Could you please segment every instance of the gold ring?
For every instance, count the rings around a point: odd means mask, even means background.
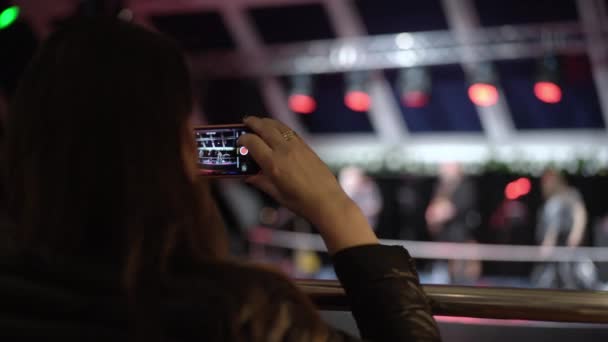
[[[292,130],[287,130],[281,133],[281,134],[285,141],[289,141],[296,137],[296,133]]]

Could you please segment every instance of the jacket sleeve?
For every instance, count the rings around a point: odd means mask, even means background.
[[[421,288],[413,260],[404,248],[397,246],[371,245],[365,245],[350,248],[340,251],[333,256],[334,267],[350,301],[352,311],[363,339],[373,341],[440,341],[440,335],[436,322],[432,316],[430,303],[426,295]]]

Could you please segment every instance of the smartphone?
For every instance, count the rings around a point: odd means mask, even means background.
[[[235,124],[231,125],[205,126],[199,126],[194,128],[194,132],[197,149],[199,170],[201,175],[219,177],[242,176],[246,176],[258,174],[260,169],[245,146],[237,146],[237,141],[241,135],[252,132],[245,125],[241,124]]]

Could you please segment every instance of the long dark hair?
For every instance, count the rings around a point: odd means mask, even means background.
[[[263,270],[239,266],[235,263],[214,263],[226,255],[226,245],[220,220],[206,183],[193,181],[187,169],[189,143],[194,144],[187,125],[192,99],[186,63],[178,48],[171,40],[128,23],[107,19],[90,19],[67,24],[44,43],[24,74],[9,112],[6,142],[6,184],[8,200],[7,211],[15,226],[14,237],[20,250],[43,257],[92,261],[118,266],[122,272],[123,287],[129,299],[136,337],[143,341],[162,340],[161,301],[181,274],[200,274],[201,269],[219,280],[210,282],[229,305],[238,297],[245,302],[226,318],[231,327],[231,335],[238,340],[264,341],[263,329],[271,335],[277,329],[305,340],[327,335],[328,331],[309,301],[285,277]],[[186,276],[186,288],[192,287],[193,280]],[[285,318],[284,305],[289,307],[289,315]]]
[[[195,184],[186,169],[184,147],[189,133],[187,124],[192,104],[191,85],[184,57],[171,40],[128,23],[112,19],[88,19],[66,24],[45,41],[25,72],[16,93],[7,122],[5,155],[8,214],[16,225],[15,238],[19,248],[42,255],[86,258],[123,266],[125,287],[130,289],[165,272],[172,257],[178,254],[186,259],[199,260],[221,257],[226,251],[218,216],[206,184]]]

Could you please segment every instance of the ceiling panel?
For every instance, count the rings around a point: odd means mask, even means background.
[[[476,5],[482,25],[491,26],[522,24],[562,21],[578,20],[577,8],[574,0],[512,0],[504,1],[475,0]]]
[[[561,68],[560,84],[563,94],[562,101],[556,104],[549,104],[542,102],[535,97],[533,89],[537,73],[537,61],[528,59],[524,60],[498,62],[495,64],[517,129],[564,129],[587,128],[601,128],[605,127],[602,117],[597,95],[593,81],[588,59],[583,56],[559,57]]]
[[[161,31],[173,37],[185,49],[192,52],[202,52],[215,49],[234,49],[236,45],[224,24],[223,20],[219,12],[203,12],[182,14],[161,16],[153,16],[151,19],[152,23]]]
[[[401,112],[410,132],[414,133],[437,132],[481,132],[482,128],[475,107],[470,101],[467,94],[467,85],[462,68],[458,65],[446,65],[428,68],[432,82],[430,100],[428,104],[422,108],[410,108],[403,105],[400,100],[400,92],[396,83],[397,71],[387,71],[387,78],[391,83],[395,97],[399,103]]]
[[[355,112],[349,109],[345,106],[343,101],[345,85],[343,74],[324,74],[314,76],[314,94],[317,101],[317,109],[314,113],[305,115],[297,114],[304,126],[312,133],[346,133],[365,132],[372,133],[373,129],[366,112]]]
[[[303,41],[334,38],[335,36],[325,9],[321,4],[306,4],[281,7],[262,7],[249,9],[248,12],[261,36],[263,41],[268,44],[297,42]]]
[[[440,0],[413,1],[393,0],[356,0],[355,3],[366,27],[369,34],[382,34],[402,32],[437,30],[443,30],[448,28],[446,18],[443,12]]]
[[[243,117],[247,115],[267,116],[268,111],[264,104],[262,96],[255,80],[245,79],[229,79],[225,80],[213,80],[200,83],[200,97],[202,104],[202,108],[207,120],[211,124],[223,124],[240,123]]]

